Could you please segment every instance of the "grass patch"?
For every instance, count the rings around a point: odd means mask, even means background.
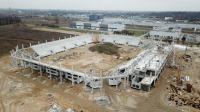
[[[117,55],[118,57],[119,53],[118,54],[119,50],[120,46],[119,48],[118,46],[111,43],[104,43],[102,44],[97,44],[89,48],[90,51],[94,52],[103,53],[109,55]]]

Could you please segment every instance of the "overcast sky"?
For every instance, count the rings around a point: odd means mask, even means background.
[[[0,8],[11,8],[30,9],[57,9],[76,10],[116,10],[135,11],[200,11],[200,0],[0,0]]]

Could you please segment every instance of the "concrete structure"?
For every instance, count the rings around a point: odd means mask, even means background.
[[[22,47],[21,50],[17,45],[16,49],[11,51],[11,62],[14,67],[25,68],[29,68],[32,70],[39,71],[40,74],[46,73],[50,79],[55,78],[59,79],[62,84],[64,79],[71,80],[72,85],[77,84],[84,82],[85,86],[89,86],[93,89],[102,88],[103,84],[103,80],[107,80],[109,85],[113,85],[117,87],[121,82],[123,78],[126,84],[131,83],[131,86],[134,88],[146,90],[149,91],[152,85],[152,82],[155,83],[164,67],[168,57],[171,52],[171,46],[161,47],[161,46],[146,50],[141,53],[135,58],[132,59],[125,64],[121,65],[113,70],[112,72],[107,73],[106,72],[104,76],[102,73],[98,73],[94,70],[88,70],[84,73],[76,71],[72,69],[62,67],[62,65],[57,65],[50,63],[45,63],[41,61],[42,58],[51,55],[61,52],[66,51],[73,48],[82,46],[93,42],[93,35],[85,35],[49,42],[31,46],[27,48]],[[129,36],[113,35],[101,35],[99,39],[102,42],[108,42],[116,44],[121,44],[139,47],[141,43],[140,39]],[[140,80],[141,76],[143,80]],[[101,75],[96,74],[102,74]]]
[[[159,46],[152,49],[147,50],[140,54],[140,60],[139,58],[138,63],[134,68],[134,72],[132,76],[131,86],[134,88],[139,89],[145,90],[148,91],[155,85],[155,83],[158,79],[160,75],[163,70],[166,63],[167,59],[169,55],[172,50],[170,47],[165,47],[164,50],[160,48],[162,46]]]

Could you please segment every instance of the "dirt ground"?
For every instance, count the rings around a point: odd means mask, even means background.
[[[167,104],[173,106],[177,106],[182,107],[182,109],[186,111],[190,111],[195,112],[200,111],[200,85],[199,87],[200,81],[200,60],[199,62],[200,56],[200,52],[199,48],[193,48],[192,50],[185,52],[187,53],[178,51],[177,50],[175,59],[176,65],[178,67],[171,69],[171,75],[166,78],[167,82],[167,87],[165,93],[166,100]],[[189,92],[189,90],[186,85],[188,85],[188,84],[192,86],[191,88],[191,92]],[[188,81],[184,81],[184,77],[187,77],[185,76],[189,77],[189,80]],[[172,85],[176,88],[177,92],[173,92]],[[187,56],[190,58],[185,58],[183,57]],[[182,80],[181,83],[180,82],[181,79]],[[180,80],[177,80],[179,79],[180,77]]]
[[[0,65],[0,112],[47,112],[50,107],[51,103],[55,103],[62,106],[64,108],[74,108],[80,111],[82,110],[88,112],[86,111],[90,112],[93,110],[99,111],[104,111],[104,109],[99,107],[99,106],[94,104],[91,102],[89,102],[83,98],[78,97],[78,91],[80,91],[83,89],[78,86],[76,88],[72,88],[72,87],[71,83],[67,82],[63,85],[59,85],[58,81],[51,81],[46,77],[37,77],[37,73],[30,75],[30,70],[17,71],[9,66],[9,60],[7,56],[0,59]],[[80,105],[84,104],[84,106],[83,107]],[[76,91],[77,93],[74,92]],[[53,97],[48,97],[51,96]]]
[[[30,70],[17,70],[10,67],[9,62],[9,56],[5,56],[0,59],[0,108],[2,112],[28,112],[26,111],[35,112],[47,112],[53,102],[64,108],[72,108],[78,111],[89,112],[141,112],[180,112],[176,106],[171,106],[167,104],[165,100],[166,84],[166,76],[171,75],[168,68],[165,70],[160,79],[156,84],[156,86],[153,90],[149,92],[145,92],[133,89],[128,86],[125,88],[122,82],[117,91],[115,87],[107,86],[105,83],[102,92],[98,89],[91,93],[91,89],[87,87],[87,88],[82,84],[78,84],[73,87],[70,81],[65,81],[64,84],[59,84],[59,80],[51,80],[46,76],[39,76],[37,72],[30,76]],[[101,95],[105,95],[109,97],[111,103],[105,106],[101,106],[95,103],[94,98]]]
[[[105,81],[103,90],[101,91],[98,89],[91,93],[91,89],[83,85],[85,84],[77,84],[73,87],[70,81],[65,81],[64,84],[60,84],[56,79],[51,80],[44,74],[40,77],[36,71],[31,75],[29,70],[21,70],[11,67],[9,63],[9,55],[5,55],[0,57],[0,112],[47,112],[51,105],[51,104],[55,103],[60,106],[64,109],[71,108],[76,110],[79,112],[182,112],[180,111],[189,112],[199,112],[199,110],[193,108],[188,106],[184,106],[170,105],[172,104],[166,100],[168,93],[167,87],[169,86],[169,80],[174,77],[175,73],[174,69],[166,67],[160,78],[157,82],[154,88],[149,92],[145,92],[133,89],[128,86],[124,87],[123,81],[117,91],[116,88],[111,86],[107,86]],[[192,61],[188,63],[185,62],[182,64],[187,65],[186,68],[181,71],[181,75],[189,75],[192,83],[197,91],[199,87],[199,72],[200,52],[199,48],[187,53],[192,54]],[[104,95],[108,96],[110,100],[110,104],[105,106],[101,106],[97,104],[93,99],[97,96],[101,96],[99,95]],[[181,53],[177,53],[177,63],[181,58],[180,57],[183,52],[179,52]],[[7,44],[7,41],[4,41],[0,46],[1,48],[5,48],[5,44]],[[11,49],[13,43],[17,45],[18,41],[13,41],[9,46]],[[20,38],[20,35],[16,35],[18,31],[17,31],[14,37],[14,39]],[[11,33],[13,29],[8,29]],[[8,52],[9,48],[4,51]],[[45,35],[46,39],[49,35]]]
[[[51,63],[59,66],[60,63],[61,65],[61,66],[69,69],[73,69],[72,68],[77,71],[85,73],[85,71],[89,71],[89,69],[101,70],[108,73],[109,72],[110,72],[115,68],[121,64],[125,63],[132,58],[136,57],[139,53],[141,50],[139,48],[131,46],[118,45],[118,47],[120,47],[119,51],[120,57],[118,60],[117,57],[113,55],[109,55],[101,53],[95,52],[90,51],[89,48],[95,44],[90,44],[88,45],[87,45],[76,48],[63,52],[50,56],[44,58],[44,59],[41,60],[46,63]]]
[[[81,35],[86,33],[83,33],[75,31],[70,31],[59,29],[54,29],[43,27],[36,27],[32,29],[40,31],[44,31],[47,32],[45,31],[50,32],[65,33],[70,34]]]
[[[29,46],[29,43],[35,44],[39,42],[37,41],[43,42],[51,40],[54,38],[54,39],[58,39],[59,37],[64,38],[64,36],[69,37],[69,34],[64,33],[48,32],[36,30],[34,30],[26,25],[22,24],[16,24],[12,25],[0,26],[0,56],[5,55],[3,54],[8,54],[10,50],[14,48],[18,45],[21,47],[22,44],[24,44],[24,46]]]

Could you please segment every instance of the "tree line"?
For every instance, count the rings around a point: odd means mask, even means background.
[[[0,16],[0,26],[4,25],[13,24],[20,23],[21,21],[21,19],[19,17],[15,16]]]

